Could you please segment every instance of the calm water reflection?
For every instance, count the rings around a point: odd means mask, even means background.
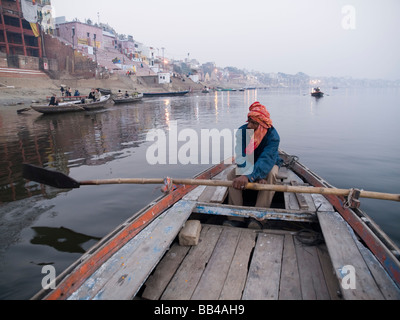
[[[145,140],[149,130],[156,128],[169,132],[173,121],[177,121],[179,130],[191,128],[199,132],[203,129],[235,129],[242,125],[247,117],[248,108],[256,99],[267,106],[282,140],[282,148],[289,153],[298,155],[301,161],[331,183],[342,188],[356,187],[383,192],[400,193],[400,146],[398,142],[400,131],[397,125],[400,113],[397,103],[400,95],[398,90],[353,90],[339,89],[318,100],[310,97],[305,90],[259,90],[191,95],[186,97],[146,99],[136,104],[109,107],[103,111],[47,116],[42,116],[33,112],[18,116],[14,109],[0,108],[0,299],[28,299],[40,289],[42,264],[53,264],[59,274],[105,235],[151,201],[160,196],[160,186],[141,186],[127,185],[84,187],[74,190],[60,190],[24,181],[21,175],[21,163],[29,163],[59,170],[78,180],[136,177],[159,178],[167,176],[189,178],[209,166],[205,165],[149,165],[146,156],[147,149],[154,143]],[[363,199],[362,206],[394,240],[400,243],[400,228],[399,203]]]

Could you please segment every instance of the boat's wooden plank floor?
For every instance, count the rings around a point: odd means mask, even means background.
[[[198,246],[190,248],[182,260],[182,256],[177,257],[179,264],[170,257],[166,256],[146,283],[142,298],[147,299],[176,300],[204,300],[277,299],[287,300],[292,299],[337,299],[339,284],[333,277],[332,267],[324,245],[316,247],[305,246],[296,239],[295,234],[289,232],[270,230],[258,231],[247,229],[208,225],[203,225],[200,242]],[[175,243],[171,250],[178,250],[179,244]],[[157,269],[169,270],[168,276]]]
[[[195,205],[194,202],[180,201],[156,219],[138,235],[117,252],[82,285],[70,298],[70,300],[87,300],[91,299],[104,300],[123,300],[132,299],[155,267],[167,251],[192,212]]]

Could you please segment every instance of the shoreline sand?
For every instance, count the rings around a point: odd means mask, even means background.
[[[61,84],[71,88],[73,93],[77,88],[82,96],[89,94],[91,88],[100,88],[111,89],[115,94],[118,90],[132,92],[157,92],[180,91],[191,90],[194,92],[200,92],[204,88],[204,84],[194,82],[188,78],[184,80],[173,78],[171,83],[162,85],[157,84],[153,85],[148,85],[135,76],[128,77],[121,75],[115,75],[109,79],[87,79],[67,78],[61,79],[39,78],[0,78],[0,108],[13,106],[26,107],[36,102],[46,102],[46,98],[55,93],[57,96],[61,96],[60,90]],[[208,86],[217,86],[222,85],[216,83]]]

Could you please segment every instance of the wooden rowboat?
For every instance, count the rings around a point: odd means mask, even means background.
[[[320,98],[324,96],[324,93],[319,89],[321,88],[314,88],[311,93],[311,96],[315,97]]]
[[[110,99],[110,95],[106,95],[101,97],[100,101],[86,103],[82,104],[81,101],[74,101],[59,103],[59,106],[39,105],[31,105],[32,109],[40,113],[47,114],[53,114],[71,112],[77,112],[94,110],[104,108],[107,103]]]
[[[121,104],[132,103],[140,101],[143,99],[143,94],[138,94],[140,95],[127,97],[117,98],[113,98],[114,103],[117,104]]]
[[[189,93],[191,91],[180,91],[178,92],[162,92],[146,93],[142,94],[145,96],[143,97],[157,97],[174,96],[183,96]]]
[[[181,185],[135,214],[92,248],[82,257],[60,275],[53,290],[42,290],[32,299],[92,299],[205,300],[323,299],[352,299],[361,300],[400,299],[400,250],[366,213],[357,208],[358,201],[353,189],[348,198],[332,194],[321,195],[324,189],[336,190],[333,186],[289,155],[280,151],[285,164],[278,173],[279,185],[296,185],[306,191],[309,185],[321,193],[276,192],[271,209],[258,209],[251,206],[238,207],[226,205],[227,187],[217,186],[219,181],[225,180],[232,165],[222,163],[203,172],[193,179],[193,185]],[[181,245],[188,227],[201,224],[201,231],[195,243],[191,246]],[[236,226],[226,220],[229,216],[245,218],[246,223]],[[212,179],[216,186],[195,185],[195,180]]]

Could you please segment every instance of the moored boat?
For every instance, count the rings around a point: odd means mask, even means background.
[[[183,96],[189,93],[190,92],[189,90],[187,91],[169,92],[163,92],[143,93],[144,97],[156,97],[173,96]]]
[[[282,151],[281,156],[284,162],[278,176],[279,184],[270,188],[277,191],[270,209],[257,209],[252,206],[252,190],[247,190],[248,198],[246,206],[237,207],[226,204],[229,183],[223,184],[233,165],[222,163],[199,174],[190,183],[174,180],[176,187],[134,215],[93,247],[81,258],[59,276],[56,289],[42,290],[33,299],[90,299],[203,300],[253,300],[276,299],[286,300],[341,299],[369,300],[376,299],[400,299],[400,250],[359,206],[359,197],[371,197],[369,193],[353,189],[343,191],[334,187],[302,164],[294,157]],[[185,238],[188,225],[197,225],[197,230],[192,236],[197,240],[189,246],[185,241],[192,238]],[[80,182],[80,185],[96,185],[100,181]],[[245,218],[235,224],[228,218]],[[160,183],[157,181],[143,181],[141,183]],[[394,195],[392,199],[400,200],[399,195]],[[382,195],[373,194],[377,199]]]
[[[225,88],[217,87],[216,91],[223,91],[221,92],[230,91],[237,91],[235,89],[231,88]]]
[[[104,108],[106,104],[110,99],[110,95],[100,97],[100,101],[94,101],[86,99],[84,104],[80,101],[76,101],[64,102],[60,103],[56,106],[50,105],[38,105],[34,104],[30,106],[32,109],[40,113],[47,114],[52,114],[72,112],[77,112],[94,110]]]
[[[143,94],[139,94],[135,96],[123,97],[119,98],[117,97],[113,98],[114,103],[117,104],[123,104],[137,102],[142,100],[144,95]]]

